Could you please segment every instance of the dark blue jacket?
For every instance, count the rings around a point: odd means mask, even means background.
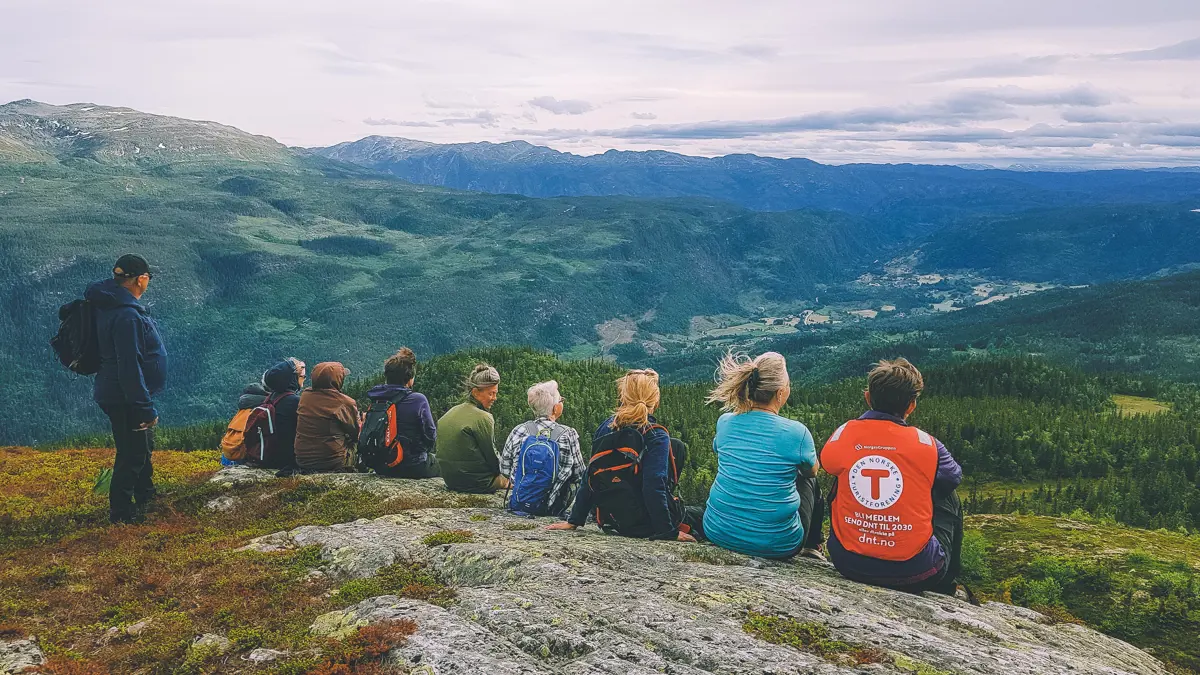
[[[296,362],[289,358],[274,365],[263,374],[262,383],[275,402],[275,455],[276,459],[268,468],[280,469],[295,465],[294,447],[296,435],[297,413],[300,398],[299,393],[301,386],[296,373]]]
[[[423,394],[415,392],[401,385],[381,384],[371,388],[367,395],[372,402],[386,400],[409,392],[408,397],[396,405],[397,434],[416,443],[418,447],[406,447],[404,465],[425,464],[428,460],[428,454],[435,451],[436,446],[437,430],[427,398]]]
[[[653,531],[648,538],[653,540],[664,539],[673,540],[677,538],[679,522],[673,517],[669,504],[671,498],[669,473],[670,453],[670,438],[668,433],[661,428],[654,428],[644,436],[644,453],[641,459],[642,493]],[[582,482],[576,497],[568,522],[578,527],[584,525],[594,506],[586,477]],[[614,431],[613,418],[609,417],[599,428],[592,442]],[[658,424],[654,418],[650,417],[650,424]]]
[[[128,405],[131,409],[134,423],[150,422],[159,416],[151,397],[165,388],[167,372],[167,354],[155,323],[146,310],[129,291],[112,279],[92,283],[85,292],[85,297],[96,309],[97,335],[99,346],[100,365],[94,381],[94,400],[102,406]]]
[[[888,561],[863,556],[845,549],[837,538],[836,532],[831,532],[828,545],[830,559],[841,573],[848,578],[862,582],[886,586],[904,586],[921,582],[938,574],[947,562],[949,554],[935,537],[931,536],[925,548],[911,559],[904,561]],[[944,496],[956,489],[962,481],[963,476],[961,467],[942,443],[935,439],[938,456],[938,465],[933,486],[933,497]],[[872,410],[865,413],[858,419],[877,420],[886,420],[902,426],[909,426],[903,418]]]

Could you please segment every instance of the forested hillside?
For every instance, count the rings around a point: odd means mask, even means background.
[[[934,319],[930,307],[951,292],[970,297],[982,274],[999,275],[1006,287],[1129,278],[1200,263],[1200,233],[1178,201],[1195,192],[1200,175],[1187,172],[1108,172],[1050,175],[924,167],[829,167],[790,160],[737,159],[761,167],[810,165],[816,176],[801,193],[831,197],[806,204],[846,210],[753,211],[710,199],[652,199],[611,196],[544,199],[462,192],[415,185],[222,126],[93,105],[51,106],[25,101],[0,106],[0,359],[11,384],[0,391],[0,442],[42,442],[104,425],[89,397],[89,382],[62,371],[47,350],[58,306],[79,295],[87,283],[108,275],[113,259],[130,250],[147,254],[156,274],[146,299],[166,338],[170,357],[169,386],[160,398],[166,419],[187,424],[217,417],[246,378],[280,356],[295,355],[310,362],[339,359],[361,373],[403,343],[425,356],[494,344],[527,344],[579,357],[602,355],[656,365],[676,381],[706,377],[709,360],[729,344],[759,347],[779,338],[806,381],[825,382],[856,373],[873,354],[908,353],[941,357],[980,346],[1051,352],[1061,360],[1188,379],[1191,366],[1169,374],[1173,362],[1192,363],[1195,344],[1172,325],[1192,326],[1195,305],[1165,298],[1159,305],[1126,293],[1129,312],[1105,317],[1106,290],[1059,291],[1041,313],[1036,299],[1017,298]],[[970,271],[932,283],[918,272],[943,268]],[[1078,203],[1091,207],[1021,213],[1035,206]],[[833,302],[845,312],[831,319],[818,311]],[[681,166],[721,164],[676,157]],[[705,331],[733,336],[705,343]],[[1022,323],[1044,315],[1046,326]]]

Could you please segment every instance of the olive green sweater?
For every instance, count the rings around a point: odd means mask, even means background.
[[[436,453],[446,487],[452,491],[472,493],[485,493],[494,491],[492,483],[500,473],[494,435],[494,418],[473,399],[451,408],[437,421]]]

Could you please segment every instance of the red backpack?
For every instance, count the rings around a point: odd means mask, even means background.
[[[252,410],[247,420],[244,434],[245,460],[249,464],[270,466],[274,464],[277,445],[275,436],[277,424],[276,404],[290,392],[286,392],[270,396],[260,405]]]

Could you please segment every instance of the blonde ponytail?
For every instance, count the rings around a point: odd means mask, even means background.
[[[720,403],[723,410],[740,414],[750,411],[756,405],[765,405],[772,402],[779,391],[787,387],[790,383],[785,357],[775,352],[768,352],[752,359],[746,354],[729,352],[722,359],[717,370],[718,385],[707,396],[706,403]]]
[[[614,426],[618,428],[628,426],[644,428],[650,425],[649,418],[660,402],[659,375],[651,369],[643,370],[631,370],[617,381],[619,403],[614,416]]]

